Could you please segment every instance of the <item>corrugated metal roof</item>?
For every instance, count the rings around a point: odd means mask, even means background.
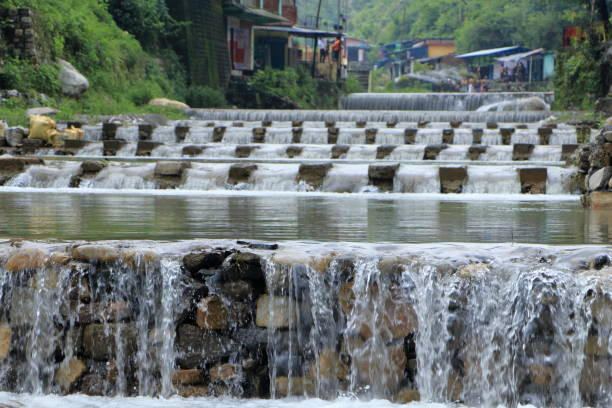
[[[492,49],[482,50],[460,55],[456,57],[462,59],[471,58],[485,56],[490,56],[502,54],[510,51],[523,52],[531,50],[525,47],[517,46],[512,46],[508,47],[505,47]]]
[[[315,29],[309,29],[298,27],[291,27],[269,26],[257,26],[253,29],[259,31],[280,32],[284,32],[295,35],[305,37],[336,37],[343,34],[335,32],[321,30]]]
[[[532,56],[540,54],[544,52],[544,48],[540,48],[538,49],[526,52],[514,54],[507,56],[501,57],[496,59],[501,62],[507,62],[516,61]]]

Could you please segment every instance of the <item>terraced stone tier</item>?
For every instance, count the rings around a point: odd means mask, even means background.
[[[554,194],[568,194],[579,191],[579,186],[574,185],[572,176],[576,170],[555,166],[535,166],[527,162],[518,162],[514,165],[461,165],[462,178],[456,178],[457,165],[431,164],[409,164],[377,161],[360,164],[335,163],[331,161],[269,163],[260,161],[238,162],[234,159],[225,162],[173,161],[157,160],[143,163],[138,161],[72,161],[50,160],[32,165],[25,159],[14,159],[0,158],[0,170],[5,169],[4,185],[9,187],[32,188],[62,188],[71,187],[109,189],[145,189],[228,190],[281,191],[303,192],[312,191],[347,193],[387,191],[401,193],[444,193],[448,192],[517,194],[521,193]],[[24,167],[12,168],[12,162],[18,160]],[[451,183],[453,187],[447,187],[447,182]]]
[[[20,241],[0,244],[0,283],[2,322],[0,326],[0,370],[2,391],[39,394],[80,394],[110,396],[225,396],[245,398],[316,397],[330,400],[347,394],[366,399],[388,399],[398,402],[420,400],[442,403],[461,401],[468,406],[507,406],[517,402],[556,407],[608,407],[612,392],[612,252],[605,246],[571,247],[496,244],[492,245],[456,244],[415,245],[233,241],[137,242],[67,242],[37,243]]]

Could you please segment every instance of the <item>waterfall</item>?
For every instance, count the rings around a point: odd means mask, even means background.
[[[352,94],[345,97],[340,101],[340,108],[351,110],[383,110],[426,111],[475,111],[482,106],[505,101],[514,101],[527,98],[538,97],[550,104],[554,98],[554,93],[536,92],[515,93],[505,92],[499,93],[393,93],[389,94],[363,93]]]

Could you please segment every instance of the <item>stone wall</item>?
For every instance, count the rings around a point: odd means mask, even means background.
[[[222,0],[183,0],[176,2],[171,2],[170,7],[174,17],[186,23],[185,34],[186,43],[183,52],[189,70],[190,80],[193,85],[201,85],[213,87],[225,87],[229,80],[229,55],[227,45],[225,22]]]
[[[25,8],[9,8],[7,9],[0,9],[0,20],[3,27],[2,36],[6,45],[6,53],[3,57],[15,57],[33,60],[35,63],[39,57],[37,48],[35,42],[36,35],[34,27],[34,14],[32,10]]]
[[[584,147],[578,154],[578,166],[581,171],[585,173],[585,189],[586,193],[583,197],[583,205],[588,208],[599,209],[612,209],[612,125],[605,125],[597,137],[595,142]]]
[[[478,385],[488,381],[495,402],[528,401],[538,405],[555,406],[569,396],[568,386],[586,404],[602,408],[610,395],[611,358],[607,335],[612,326],[612,297],[605,285],[589,285],[593,278],[610,276],[610,256],[590,249],[567,254],[551,249],[520,248],[499,258],[487,249],[464,252],[454,245],[448,258],[438,249],[429,255],[416,247],[384,256],[373,251],[360,255],[343,246],[322,248],[289,247],[268,242],[219,242],[170,243],[152,250],[135,243],[76,243],[41,245],[17,242],[0,247],[1,294],[0,315],[0,389],[9,391],[47,393],[80,393],[95,395],[235,396],[245,398],[283,397],[289,395],[328,398],[349,394],[408,402],[424,397],[438,401],[465,401],[473,405],[485,397]],[[492,294],[510,280],[505,297]],[[482,378],[486,367],[497,372],[493,378]],[[501,392],[511,381],[512,396]],[[569,276],[577,282],[567,288]],[[576,312],[588,307],[588,316]],[[505,322],[506,313],[517,320]]]

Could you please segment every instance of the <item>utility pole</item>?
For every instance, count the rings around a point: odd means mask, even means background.
[[[316,59],[318,40],[318,36],[315,35],[314,39],[313,52],[312,66],[312,70],[311,74],[314,79],[316,75]],[[318,5],[316,19],[315,24],[315,28],[318,29],[319,27],[319,22],[322,0],[319,0]]]

